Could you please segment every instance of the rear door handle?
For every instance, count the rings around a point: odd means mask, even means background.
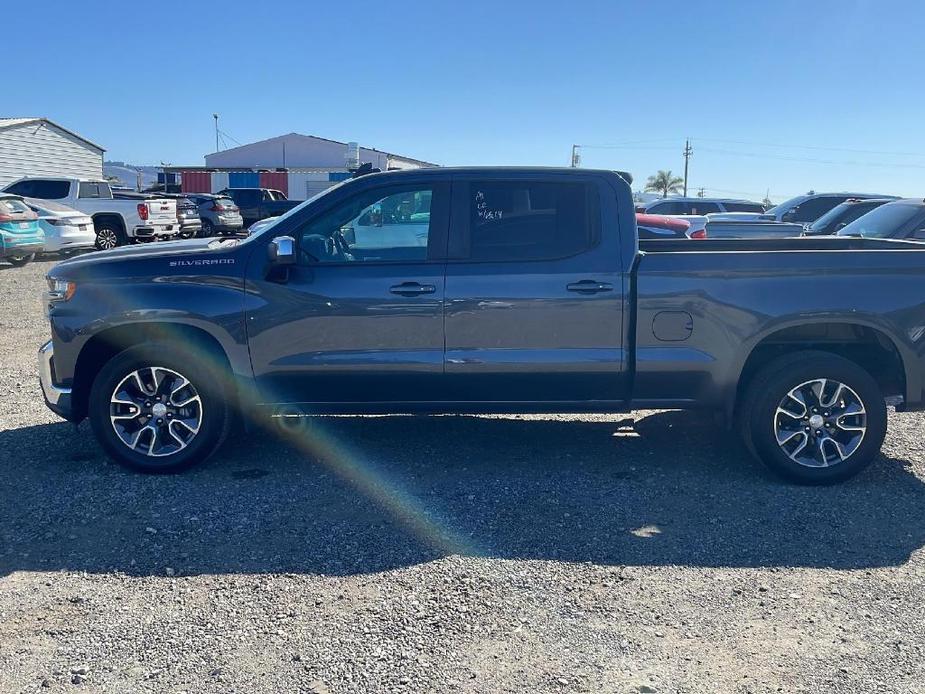
[[[434,293],[436,289],[434,285],[423,284],[408,281],[410,282],[403,282],[397,285],[390,287],[390,293],[406,296],[414,296],[424,294],[430,294]]]
[[[581,281],[567,284],[567,291],[589,294],[612,291],[613,289],[613,285],[608,283],[593,281],[595,280],[581,280]]]

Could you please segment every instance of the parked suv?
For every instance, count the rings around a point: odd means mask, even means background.
[[[673,197],[654,201],[645,206],[645,213],[650,214],[673,215],[704,215],[714,213],[729,213],[740,212],[760,214],[764,212],[764,207],[760,203],[744,200],[713,198],[697,198]]]
[[[831,235],[835,233],[857,219],[886,203],[891,202],[892,198],[872,198],[870,199],[850,199],[838,205],[815,221],[805,225],[803,236]]]
[[[209,237],[213,236],[217,233],[222,235],[239,233],[245,225],[239,209],[233,200],[229,197],[221,195],[201,194],[189,194],[186,196],[197,205],[202,227],[202,236]]]
[[[281,215],[301,203],[298,201],[288,200],[285,194],[278,190],[262,188],[229,188],[222,190],[219,194],[232,198],[239,209],[244,221],[244,225],[248,227],[255,222],[270,217]]]
[[[164,194],[163,197],[171,198],[176,200],[177,210],[177,218],[180,225],[179,237],[183,238],[193,238],[201,235],[202,231],[202,221],[200,216],[198,204],[187,195],[169,194]]]

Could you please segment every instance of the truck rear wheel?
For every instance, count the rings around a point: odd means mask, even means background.
[[[777,358],[762,368],[751,381],[746,391],[741,418],[746,442],[758,458],[783,477],[801,484],[830,484],[848,479],[864,469],[878,454],[886,433],[887,415],[883,393],[874,378],[857,364],[837,355],[818,351],[802,351]]]
[[[166,344],[152,344],[130,348],[118,354],[103,366],[93,384],[89,399],[89,417],[95,436],[112,459],[124,466],[141,472],[166,473],[182,471],[208,458],[221,444],[227,435],[230,422],[230,414],[226,396],[229,388],[227,372],[203,360],[181,352]]]
[[[95,245],[98,250],[106,250],[126,244],[126,237],[122,229],[109,222],[102,222],[96,228],[96,238]]]

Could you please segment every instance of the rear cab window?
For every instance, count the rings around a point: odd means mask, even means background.
[[[113,197],[109,184],[105,182],[80,182],[78,189],[78,197],[82,199],[86,198],[107,199],[112,199]]]
[[[553,182],[525,180],[489,180],[465,182],[468,223],[462,250],[469,261],[498,261],[553,260],[574,256],[596,245],[599,235],[599,202],[596,188],[587,182]]]

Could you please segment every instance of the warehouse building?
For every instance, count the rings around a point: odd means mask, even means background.
[[[101,178],[102,174],[104,148],[46,118],[0,118],[0,188],[23,176],[57,176]]]
[[[432,163],[371,148],[361,147],[356,143],[346,143],[318,137],[292,133],[285,135],[205,155],[206,167],[165,167],[169,187],[178,184],[179,191],[191,193],[215,193],[228,188],[269,188],[282,191],[289,199],[304,200],[350,177],[358,165],[368,163],[381,170],[402,170],[437,166]]]
[[[336,141],[311,135],[290,133],[284,135],[205,155],[205,168],[222,169],[344,169],[350,143]],[[436,166],[431,163],[366,147],[359,147],[359,163],[371,163],[373,167],[383,170],[409,169]]]

